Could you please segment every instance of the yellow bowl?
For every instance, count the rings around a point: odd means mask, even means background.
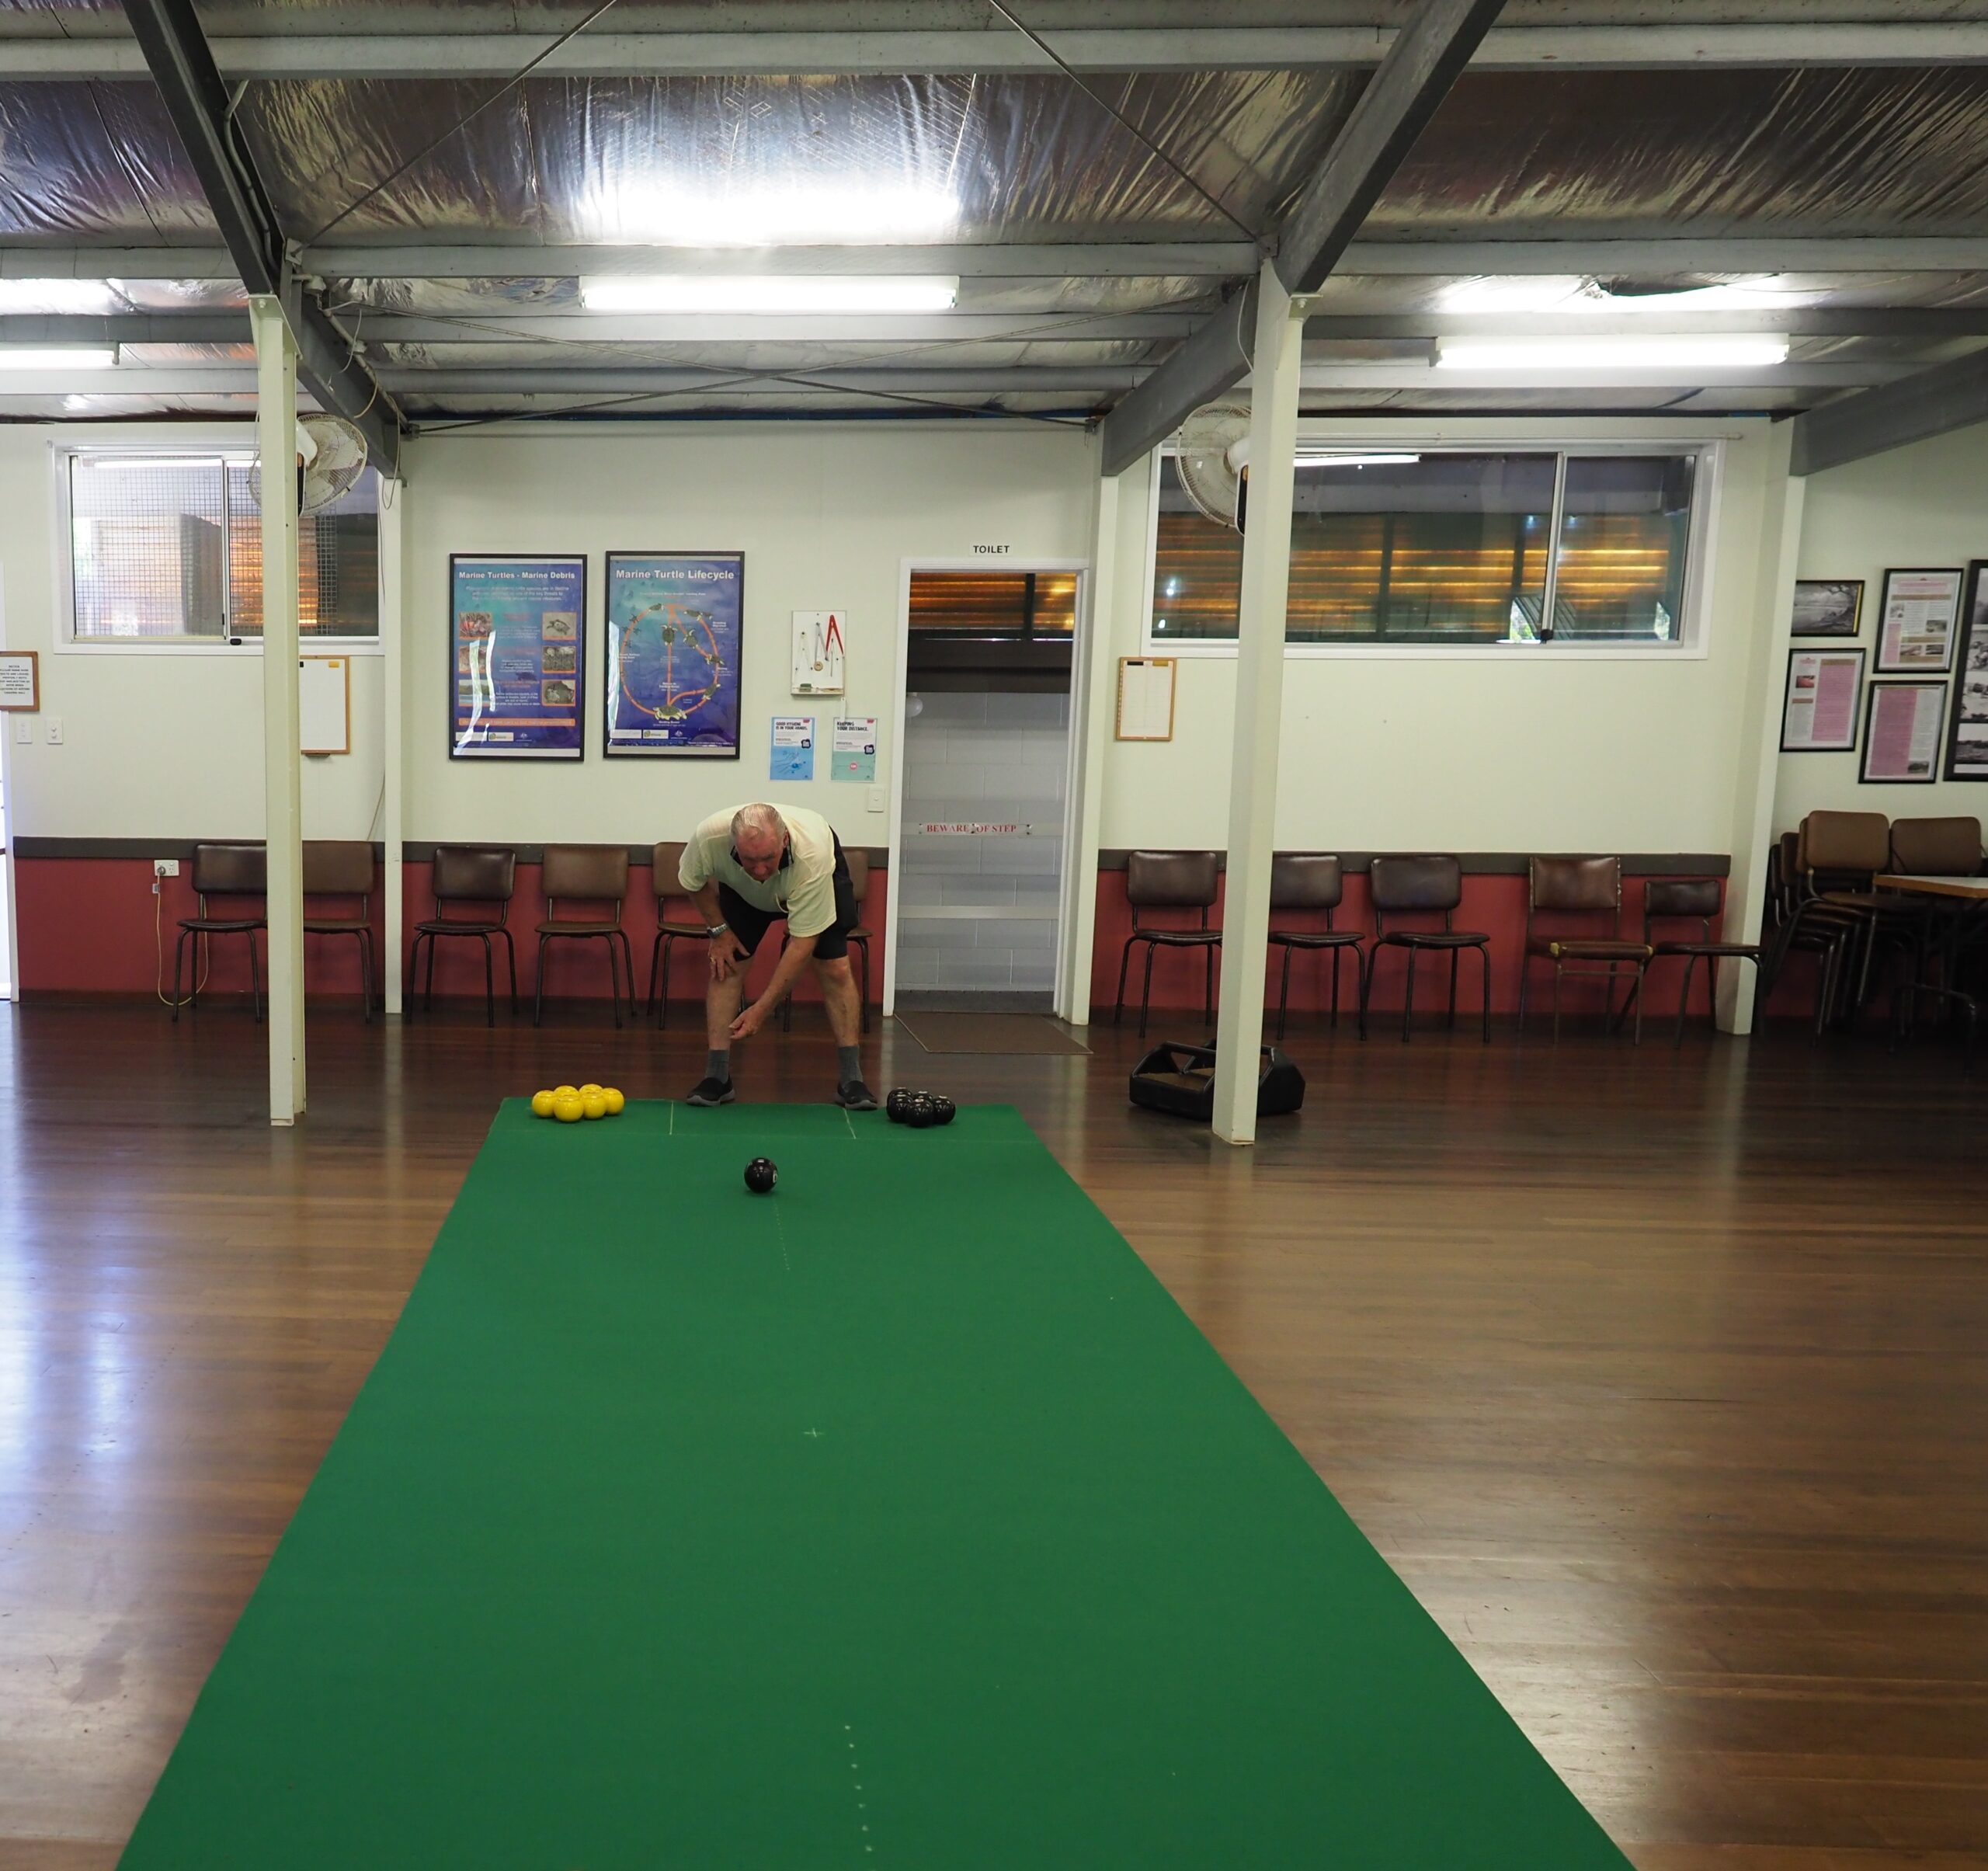
[[[600,1092],[596,1091],[590,1094],[584,1094],[580,1100],[584,1117],[589,1120],[603,1118],[607,1114],[606,1100]]]
[[[563,1124],[579,1122],[585,1115],[583,1102],[576,1093],[554,1098],[554,1116]]]
[[[596,1083],[589,1082],[578,1087],[579,1094],[583,1098],[589,1096],[599,1095],[604,1089]]]
[[[603,1089],[602,1094],[606,1115],[620,1115],[624,1108],[626,1101],[624,1094],[617,1088],[608,1087]]]
[[[554,1088],[553,1094],[555,1098],[576,1096],[579,1095],[578,1088],[570,1084],[563,1084]]]
[[[540,1090],[533,1094],[530,1101],[532,1111],[535,1117],[544,1118],[553,1117],[555,1094],[549,1090]]]

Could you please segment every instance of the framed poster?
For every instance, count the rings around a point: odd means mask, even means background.
[[[1795,651],[1790,654],[1781,748],[1782,752],[1840,752],[1854,750],[1857,742],[1858,704],[1861,690],[1865,651]]]
[[[1860,782],[1866,784],[1931,784],[1936,777],[1946,688],[1945,681],[1872,682],[1868,687]]]
[[[1934,569],[1889,569],[1885,572],[1879,642],[1873,673],[1922,675],[1946,673],[1949,669],[1962,588],[1963,572],[1958,568]]]
[[[1859,634],[1865,581],[1858,580],[1796,580],[1794,590],[1791,634],[1798,638],[1822,637],[1854,638]]]
[[[577,760],[584,757],[584,668],[586,562],[583,555],[451,555],[450,561],[450,754],[452,758]]]
[[[1975,560],[1967,568],[1955,664],[1956,676],[1953,702],[1949,717],[1945,778],[1950,780],[1988,781],[1988,560]]]
[[[735,759],[740,756],[740,672],[742,635],[743,553],[611,553],[607,554],[604,750],[608,756],[667,756]]]

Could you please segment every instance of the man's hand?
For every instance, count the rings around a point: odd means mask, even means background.
[[[747,959],[746,951],[735,934],[728,929],[709,939],[709,957],[711,976],[714,981],[721,982],[729,979],[741,962]]]
[[[759,1030],[772,1010],[769,1004],[763,1000],[743,1008],[732,1023],[729,1030],[729,1038],[734,1042],[742,1041],[752,1036]]]

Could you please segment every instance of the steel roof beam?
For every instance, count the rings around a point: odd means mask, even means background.
[[[1508,24],[1488,32],[1470,62],[1482,71],[1656,70],[1740,67],[1942,66],[1988,63],[1988,25],[1971,21],[1788,22],[1784,18],[1682,25],[1651,20],[1647,10],[1620,9],[1620,21],[1567,25]],[[1002,28],[892,30],[601,31],[577,36],[537,68],[544,77],[619,78],[718,75],[965,74],[1053,69],[1025,37]],[[214,36],[210,44],[225,81],[431,80],[439,74],[467,79],[508,78],[551,42],[550,36],[523,33],[387,33],[356,31]],[[1382,62],[1398,35],[1390,28],[1357,25],[1187,27],[1159,24],[1046,30],[1043,37],[1072,68],[1102,72],[1374,68]],[[12,82],[134,79],[148,75],[140,47],[120,37],[8,37],[0,40],[0,77]]]
[[[1279,229],[1274,265],[1277,279],[1293,294],[1314,292],[1340,259],[1367,213],[1449,90],[1500,9],[1502,0],[1424,0],[1399,34]],[[1247,368],[1246,332],[1253,328],[1258,288],[1253,280],[1149,379],[1114,408],[1102,424],[1102,464],[1106,475],[1118,473],[1158,443],[1199,403],[1235,384]]]
[[[1790,473],[1806,476],[1988,420],[1988,348],[1927,369],[1895,377],[1880,390],[1869,389],[1809,411],[1795,419],[1792,433]]]
[[[298,286],[286,269],[281,225],[245,148],[233,126],[228,92],[200,30],[191,0],[123,0],[125,12],[176,130],[190,158],[238,276],[252,294],[276,296],[297,346],[297,374],[321,408],[346,416],[362,429],[375,466],[390,473],[398,463],[398,414],[321,307]]]

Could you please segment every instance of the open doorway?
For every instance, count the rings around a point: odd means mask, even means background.
[[[895,931],[891,1004],[898,1010],[1047,1013],[1053,1004],[1062,940],[1062,875],[1069,836],[1072,654],[1080,607],[1080,569],[1066,564],[1000,569],[911,569],[908,577],[905,711],[891,903]]]

